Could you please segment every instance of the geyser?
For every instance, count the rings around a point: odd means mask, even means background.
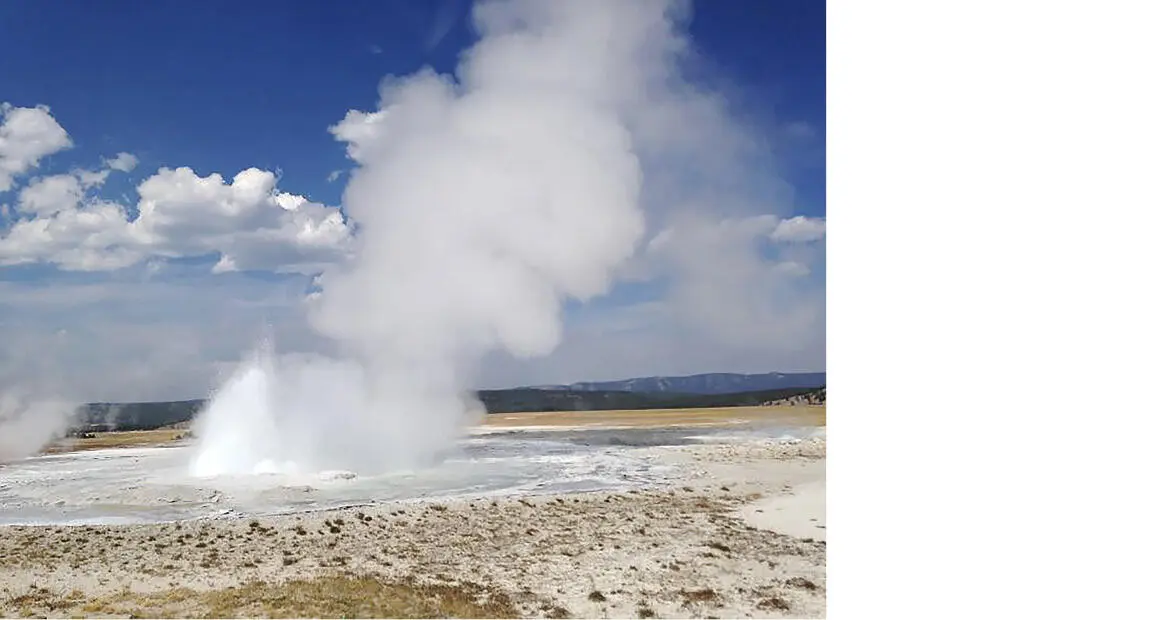
[[[214,415],[196,420],[193,431],[201,437],[200,447],[191,464],[191,474],[202,477],[238,472],[273,473],[293,469],[292,463],[282,461],[276,425],[273,418],[272,387],[274,379],[270,348],[259,352],[223,385],[213,400]]]
[[[680,2],[599,0],[559,1],[506,0],[476,4],[472,16],[480,39],[463,57],[454,77],[425,70],[405,78],[388,78],[381,87],[378,111],[351,111],[331,131],[357,165],[344,195],[344,208],[358,229],[354,258],[318,278],[322,290],[308,303],[312,328],[338,345],[337,359],[284,360],[261,352],[221,389],[196,425],[199,443],[191,472],[198,475],[247,474],[265,470],[382,469],[422,465],[446,448],[483,409],[469,391],[483,356],[501,349],[521,358],[548,354],[561,340],[561,307],[565,299],[585,300],[608,291],[616,269],[631,255],[645,228],[640,203],[642,172],[633,128],[652,89],[659,89],[682,42],[674,33]]]

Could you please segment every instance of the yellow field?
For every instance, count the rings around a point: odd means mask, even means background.
[[[508,413],[487,415],[479,427],[495,429],[511,429],[519,427],[641,428],[685,426],[721,426],[763,423],[804,426],[826,426],[826,408],[822,405],[782,406],[639,410],[581,411]],[[172,443],[186,434],[186,430],[176,427],[145,431],[103,432],[88,438],[68,438],[51,445],[42,452],[49,454],[85,450],[152,446]]]
[[[824,405],[788,406],[738,407],[640,410],[582,411],[492,414],[485,417],[482,427],[502,428],[519,427],[602,427],[625,428],[641,427],[734,425],[763,422],[803,426],[826,426],[826,409]]]
[[[95,433],[93,437],[85,438],[65,438],[47,447],[43,452],[49,454],[76,451],[114,448],[137,447],[158,445],[173,442],[188,431],[177,429],[157,429],[144,431],[128,431]]]

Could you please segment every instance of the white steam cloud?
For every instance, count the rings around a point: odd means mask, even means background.
[[[383,83],[378,111],[352,111],[331,130],[355,162],[343,204],[357,228],[355,259],[317,279],[323,290],[310,303],[312,327],[338,344],[339,359],[285,360],[263,349],[224,385],[195,427],[201,443],[191,468],[194,475],[245,474],[266,471],[411,467],[431,459],[483,410],[469,391],[485,355],[503,351],[522,358],[546,355],[560,343],[562,306],[566,299],[587,300],[608,291],[618,270],[630,258],[644,234],[642,153],[658,153],[668,138],[654,135],[642,111],[667,78],[683,45],[676,29],[683,3],[667,1],[561,1],[504,0],[477,4],[472,15],[481,40],[464,55],[454,77],[427,71]],[[664,106],[660,123],[684,119],[668,118],[676,109]]]
[[[21,391],[15,390],[5,391],[0,389],[0,463],[11,461],[34,455],[50,442],[63,434],[67,429],[77,410],[77,404],[57,399],[36,399]]]

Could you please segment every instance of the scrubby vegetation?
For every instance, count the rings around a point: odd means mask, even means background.
[[[255,616],[276,617],[378,617],[401,618],[450,617],[461,618],[512,618],[521,616],[508,594],[472,583],[440,584],[421,584],[410,578],[397,581],[386,581],[370,577],[331,576],[308,580],[300,579],[276,583],[256,581],[238,587],[202,592],[184,588],[148,594],[127,591],[100,599],[87,599],[78,592],[63,594],[36,587],[18,595],[8,597],[7,606],[27,616],[64,612],[133,617],[205,617],[209,618]]]

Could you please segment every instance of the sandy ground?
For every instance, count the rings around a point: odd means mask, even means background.
[[[825,610],[824,440],[810,439],[789,443],[735,439],[728,443],[642,449],[643,458],[677,466],[674,485],[634,492],[540,496],[467,502],[382,504],[360,508],[250,520],[223,520],[131,526],[0,527],[0,615],[9,616],[412,616],[443,615],[505,617],[824,617]]]

